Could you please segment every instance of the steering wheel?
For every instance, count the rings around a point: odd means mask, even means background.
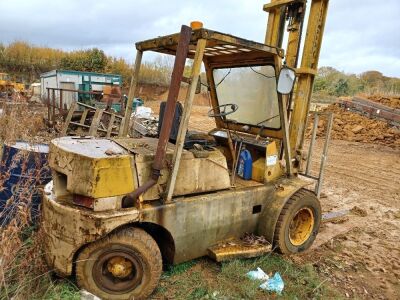
[[[238,110],[238,105],[236,104],[223,104],[209,110],[208,113],[208,117],[224,117],[228,115],[233,113]],[[215,109],[219,109],[219,113],[217,113],[216,114]]]

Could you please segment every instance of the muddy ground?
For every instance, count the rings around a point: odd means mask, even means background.
[[[337,288],[342,297],[368,299],[400,299],[400,148],[389,147],[382,145],[336,140],[332,140],[330,145],[321,200],[323,212],[349,211],[346,216],[330,222],[323,223],[319,234],[313,247],[308,252],[288,258],[302,265],[312,263],[325,283]],[[195,106],[190,121],[190,129],[207,131],[214,128],[214,121],[206,116],[208,107],[202,106]],[[316,145],[312,169],[316,173],[319,169],[319,155],[322,150],[322,139]],[[158,113],[158,103],[147,102],[146,104]]]
[[[370,299],[400,299],[400,149],[394,149],[384,146],[336,140],[332,140],[329,150],[328,160],[323,188],[323,196],[321,200],[323,212],[350,210],[348,215],[335,221],[323,224],[314,246],[307,253],[290,258],[297,262],[308,262],[313,264],[321,275],[347,297]],[[318,143],[316,151],[321,151],[321,143]],[[316,162],[313,169],[317,169]]]

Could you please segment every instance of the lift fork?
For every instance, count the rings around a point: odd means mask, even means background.
[[[306,177],[316,181],[315,189],[315,193],[319,199],[320,196],[324,177],[325,166],[327,159],[332,127],[333,117],[334,116],[332,112],[314,112],[314,120],[312,132],[309,149],[308,151],[306,168],[304,173],[299,174]],[[319,174],[318,176],[314,176],[310,174],[311,169],[312,157],[314,151],[314,147],[317,135],[318,123],[320,119],[320,116],[326,116],[327,122],[325,130],[324,144],[320,163]]]

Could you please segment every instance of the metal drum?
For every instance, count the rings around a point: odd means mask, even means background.
[[[39,209],[41,201],[41,194],[38,188],[48,183],[51,179],[51,172],[48,163],[48,157],[49,147],[45,144],[30,144],[26,142],[19,141],[15,143],[5,143],[3,149],[2,156],[0,162],[0,225],[8,224],[13,218],[18,217],[18,211],[25,211],[25,208],[30,208],[32,221],[35,222],[39,215]]]

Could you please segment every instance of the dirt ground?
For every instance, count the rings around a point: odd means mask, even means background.
[[[329,149],[321,200],[323,212],[349,211],[347,215],[334,221],[323,223],[316,241],[312,248],[304,254],[289,257],[292,261],[302,264],[312,263],[326,283],[336,287],[343,297],[367,299],[400,299],[400,148],[393,148],[382,145],[336,140],[332,140]],[[214,121],[206,116],[208,110],[208,106],[194,106],[190,121],[190,129],[207,131],[214,128]],[[313,172],[319,171],[319,159],[318,155],[322,150],[322,141],[317,140],[313,165]],[[157,113],[159,102],[147,102],[145,106],[150,106]]]
[[[215,128],[215,123],[214,119],[207,116],[207,112],[210,110],[210,106],[194,105],[193,106],[191,114],[189,121],[189,129],[192,130],[207,132],[214,128]],[[150,107],[155,115],[158,115],[159,111],[160,101],[146,101],[144,106]],[[184,102],[180,99],[179,99],[182,103]]]
[[[323,212],[350,210],[348,215],[336,221],[323,224],[314,246],[307,253],[291,258],[295,261],[313,263],[320,274],[346,296],[351,298],[378,299],[400,299],[400,149],[392,149],[385,146],[336,140],[332,140],[329,151],[323,188],[324,197],[321,198]],[[317,143],[316,151],[320,152],[323,144]],[[316,161],[313,170],[317,169]]]

